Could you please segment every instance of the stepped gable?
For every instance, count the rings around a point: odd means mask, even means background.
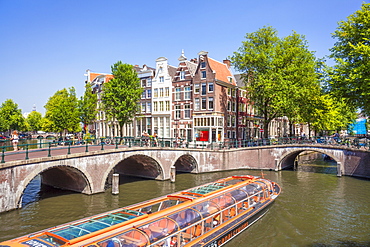
[[[208,58],[209,65],[215,74],[216,80],[217,80],[236,86],[236,81],[234,77],[229,68],[229,64],[224,64],[228,62],[228,60],[225,60],[224,63],[217,61],[209,57]]]

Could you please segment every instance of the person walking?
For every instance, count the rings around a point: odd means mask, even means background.
[[[14,151],[18,151],[18,146],[19,136],[17,131],[15,130],[14,130],[11,136],[12,144],[13,142],[13,147]]]

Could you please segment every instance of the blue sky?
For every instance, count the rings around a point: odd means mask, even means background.
[[[305,36],[311,51],[315,51],[317,57],[329,56],[329,50],[334,44],[331,34],[336,30],[339,21],[343,20],[361,8],[362,0],[266,0],[262,1],[250,0],[204,0],[174,1],[80,0],[0,0],[0,70],[1,74],[0,91],[0,103],[11,98],[23,112],[30,112],[34,104],[39,112],[45,113],[44,105],[55,92],[64,88],[75,87],[78,97],[84,93],[85,70],[109,73],[111,65],[118,61],[131,64],[155,66],[155,60],[162,56],[167,57],[170,64],[176,67],[183,48],[188,59],[196,57],[199,51],[208,51],[210,57],[220,61],[232,55],[241,45],[247,33],[254,32],[264,26],[271,26],[277,30],[280,37],[288,36],[293,30]]]

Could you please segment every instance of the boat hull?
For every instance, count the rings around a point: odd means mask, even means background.
[[[218,247],[223,246],[241,233],[266,214],[274,201],[270,201],[263,204],[257,205],[256,206],[255,210],[243,213],[229,222],[226,222],[213,230],[210,234],[201,239],[198,239],[186,245],[186,246],[203,247]]]

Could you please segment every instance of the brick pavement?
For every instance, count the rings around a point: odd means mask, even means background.
[[[68,152],[68,146],[59,146],[50,148],[50,157],[61,155],[65,155],[69,154],[83,153],[87,152],[86,151],[86,146],[71,146]],[[27,150],[20,150],[18,151],[8,151],[4,152],[4,162],[14,161],[25,160],[27,156]],[[49,148],[39,148],[37,149],[32,149],[28,150],[28,159],[48,157],[49,153]],[[97,151],[102,149],[102,145],[88,145],[88,152]],[[104,150],[108,150],[115,149],[117,145],[103,145]],[[125,145],[118,145],[118,148],[128,147]],[[0,153],[0,163],[3,160],[2,153]]]

